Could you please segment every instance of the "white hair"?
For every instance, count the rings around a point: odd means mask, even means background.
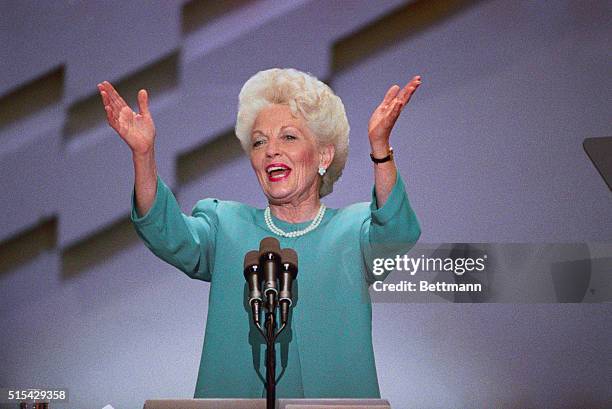
[[[273,104],[281,104],[288,105],[294,115],[301,114],[305,120],[308,127],[316,137],[319,145],[332,144],[335,149],[334,158],[323,177],[319,192],[320,198],[332,192],[334,183],[338,180],[341,175],[348,156],[349,133],[350,129],[344,106],[340,98],[325,84],[310,74],[293,69],[283,69],[275,68],[258,72],[249,79],[243,86],[239,95],[239,104],[235,132],[245,152],[249,153],[251,149],[251,131],[258,114],[264,108]]]

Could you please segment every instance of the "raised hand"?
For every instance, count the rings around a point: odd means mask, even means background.
[[[138,93],[138,101],[139,113],[134,112],[114,88],[110,82],[105,81],[97,85],[103,102],[109,124],[127,144],[134,154],[146,154],[151,152],[154,146],[155,132],[155,126],[148,107],[148,95],[145,89],[141,89]]]
[[[373,151],[387,152],[391,131],[404,106],[408,103],[412,95],[421,83],[421,76],[414,76],[411,80],[405,87],[400,89],[398,85],[391,86],[387,92],[383,100],[375,110],[370,119],[368,127],[368,134]]]

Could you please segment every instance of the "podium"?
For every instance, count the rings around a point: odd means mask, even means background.
[[[144,405],[144,409],[266,409],[266,399],[169,399],[165,400],[147,400]],[[276,409],[391,409],[389,402],[383,399],[277,399]]]

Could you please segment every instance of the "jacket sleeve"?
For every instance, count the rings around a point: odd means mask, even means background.
[[[139,217],[135,205],[135,191],[132,192],[132,208],[130,217],[138,235],[155,255],[184,272],[191,278],[210,281],[212,277],[212,270],[218,221],[217,211],[219,203],[218,199],[210,199],[200,200],[193,209],[191,216],[184,215],[181,210],[171,190],[158,175],[157,182],[157,190],[153,205],[145,215]]]
[[[405,254],[414,246],[421,234],[419,223],[413,210],[410,205],[401,176],[398,171],[395,185],[383,207],[378,208],[375,187],[372,191],[372,199],[370,205],[370,214],[362,224],[360,235],[360,244],[366,269],[366,281],[370,285],[375,281],[383,281],[390,272],[374,271],[375,259],[390,258]]]

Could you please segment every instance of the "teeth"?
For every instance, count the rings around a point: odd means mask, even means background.
[[[276,167],[272,167],[267,170],[268,173],[270,173],[274,171],[278,171],[289,170],[283,167],[277,166]]]

